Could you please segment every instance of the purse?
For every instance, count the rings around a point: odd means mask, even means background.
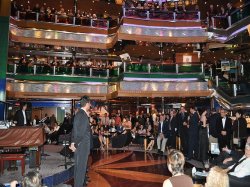
[[[238,132],[237,136],[238,134],[237,138],[233,138],[233,144],[236,145],[237,148],[241,148],[242,146],[242,140],[239,136],[239,120],[237,120],[238,122],[237,126],[238,124]]]

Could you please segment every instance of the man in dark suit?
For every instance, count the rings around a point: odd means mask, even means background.
[[[188,122],[188,113],[187,113],[185,108],[183,105],[180,109],[180,110],[177,116],[178,129],[178,133],[180,137],[181,143],[181,148],[185,156],[186,154],[187,156],[188,150],[188,130],[187,126]]]
[[[172,146],[171,147],[171,148],[176,149],[176,141],[177,125],[177,120],[175,114],[176,116],[176,112],[174,109],[170,111],[170,117],[167,123],[167,129],[169,133],[168,132],[169,136],[168,145]]]
[[[195,106],[191,106],[190,109],[190,114],[188,128],[188,160],[192,158],[193,158],[193,151],[194,153],[194,157],[197,158],[198,156],[198,138],[199,116],[197,112],[194,107]]]
[[[21,103],[20,108],[21,109],[17,111],[14,118],[14,121],[16,121],[16,125],[19,126],[25,126],[29,124],[29,122],[26,110],[27,108],[27,103]]]
[[[220,112],[221,117],[218,119],[217,123],[218,133],[219,131],[218,137],[218,141],[220,150],[222,150],[223,147],[227,146],[228,148],[232,147],[230,146],[230,142],[232,133],[232,122],[231,118],[227,117],[227,111],[225,109],[221,109]]]
[[[164,120],[164,114],[161,114],[160,116],[160,120],[158,126],[158,134],[157,141],[158,153],[159,153],[163,154],[165,151],[167,141],[169,137],[168,136],[168,132],[167,125]]]
[[[74,119],[73,130],[72,138],[70,147],[69,147],[74,153],[75,164],[74,169],[74,187],[82,187],[84,184],[88,158],[90,151],[91,137],[89,119],[88,113],[91,105],[90,104],[90,100],[88,96],[83,96],[80,101],[81,105],[81,109],[77,112]]]

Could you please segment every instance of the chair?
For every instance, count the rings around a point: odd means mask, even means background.
[[[112,139],[112,147],[115,148],[121,148],[125,146],[127,139],[127,134],[119,134],[121,135],[114,136]]]
[[[242,178],[238,178],[234,176],[230,175],[229,176],[229,186],[232,187],[249,187],[250,185],[250,176],[247,176]]]
[[[25,154],[21,153],[17,153],[7,154],[4,153],[0,155],[0,167],[1,165],[0,171],[2,175],[4,172],[4,161],[15,161],[20,160],[21,162],[21,170],[22,176],[24,175],[25,171]]]

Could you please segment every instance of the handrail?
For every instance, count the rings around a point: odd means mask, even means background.
[[[122,71],[122,70],[119,66],[105,67],[101,67],[90,65],[81,66],[77,66],[53,65],[36,63],[28,64],[22,64],[14,62],[8,62],[7,67],[7,73],[14,74],[20,73],[23,74],[32,74],[37,75],[37,74],[58,75],[65,75],[78,76],[99,77],[108,77],[106,78],[113,77],[118,77]]]
[[[67,16],[69,15],[52,14],[48,15],[44,13],[30,12],[25,12],[17,11],[16,18],[19,20],[31,20],[39,22],[37,21],[52,22],[58,24],[58,23],[63,24],[77,25],[82,26],[88,26],[92,27],[108,29],[113,28],[118,26],[120,21],[119,18],[115,19],[93,18],[83,17]]]
[[[148,63],[142,64],[132,64],[124,62],[122,66],[118,66],[106,67],[89,65],[79,66],[52,65],[36,63],[28,64],[22,64],[14,62],[8,62],[7,72],[11,74],[22,73],[26,74],[27,73],[36,75],[37,74],[61,75],[63,74],[75,76],[74,75],[80,76],[99,77],[115,77],[119,76],[122,72],[127,73],[139,73],[137,72],[153,74],[158,73],[166,73],[164,74],[173,73],[179,74],[184,73],[198,73],[204,74],[204,64],[197,64],[199,63],[191,64],[152,64]]]
[[[250,1],[248,4],[247,2],[244,6],[237,9],[230,14],[231,15],[225,16],[227,15],[219,16],[217,15],[212,17],[212,28],[215,29],[225,29],[229,28],[234,24],[240,21],[245,18],[250,16]]]
[[[190,11],[182,12],[184,11],[177,12],[173,11],[155,10],[148,10],[133,8],[125,8],[124,6],[123,11],[123,17],[130,17],[144,19],[148,20],[152,20],[156,19],[158,20],[177,21],[200,21],[200,12],[198,11]]]

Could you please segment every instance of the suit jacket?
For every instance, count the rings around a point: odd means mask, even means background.
[[[220,138],[222,137],[221,132],[222,131],[226,131],[227,135],[226,133],[226,138],[229,139],[231,138],[232,130],[232,122],[231,118],[226,117],[225,125],[223,129],[223,126],[222,119],[220,116],[217,122],[217,126],[219,134],[219,138]]]
[[[209,135],[214,136],[212,137],[218,138],[218,137],[220,133],[218,130],[217,123],[218,119],[220,119],[220,117],[218,113],[215,113],[211,115],[208,120],[209,124]]]
[[[83,144],[85,149],[88,154],[90,150],[91,132],[88,116],[84,110],[80,109],[76,114],[74,120],[72,135],[72,137],[71,142],[74,143],[76,148],[81,144]]]
[[[183,115],[180,111],[176,117],[176,119],[178,124],[177,128],[179,133],[183,128],[188,128],[185,126],[183,126],[183,123],[186,122],[187,124],[188,120],[188,114],[186,111]]]
[[[29,123],[28,116],[27,117],[27,113],[25,110],[26,120],[26,124],[24,124],[24,118],[22,110],[18,110],[15,115],[14,120],[17,121],[17,126],[22,126],[30,124]]]
[[[169,134],[167,133],[169,133],[167,127],[167,123],[164,121],[163,120],[162,132],[165,138],[168,138]],[[158,125],[158,134],[162,133],[161,132],[161,122],[159,122]]]
[[[178,125],[177,122],[177,118],[174,116],[171,120],[171,116],[167,123],[167,130],[170,131],[171,135],[173,135],[176,131]]]
[[[193,113],[195,114],[190,114],[189,124],[189,128],[188,132],[191,134],[194,134],[198,133],[199,125],[199,117],[197,112]]]

